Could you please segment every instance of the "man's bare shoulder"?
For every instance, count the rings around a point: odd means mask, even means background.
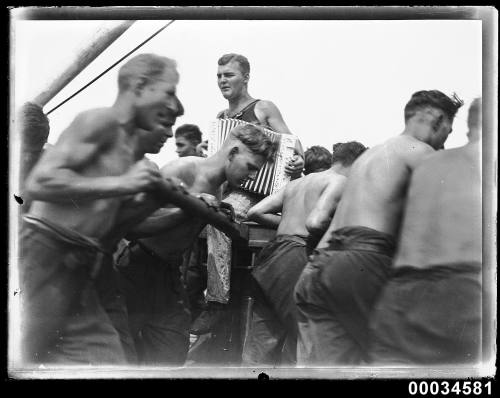
[[[115,114],[111,108],[97,108],[82,112],[76,116],[72,123],[64,132],[65,136],[78,136],[81,138],[87,138],[92,139],[98,137],[102,139],[109,138],[112,133],[118,131],[119,122]]]
[[[161,168],[161,172],[164,177],[177,177],[184,180],[192,178],[198,174],[203,163],[205,158],[194,156],[188,156],[186,157],[182,157],[168,162]]]
[[[255,109],[263,112],[267,114],[271,112],[273,112],[278,111],[278,107],[271,101],[267,100],[260,100],[255,104]]]
[[[416,176],[424,174],[430,176],[436,176],[442,173],[449,174],[464,166],[469,165],[473,162],[479,163],[479,151],[477,146],[471,145],[470,144],[458,148],[454,148],[445,150],[437,151],[425,157],[423,162],[416,168],[415,172]]]

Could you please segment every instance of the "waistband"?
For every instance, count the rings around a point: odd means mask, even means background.
[[[61,226],[42,217],[37,217],[30,215],[24,215],[23,220],[26,226],[45,234],[59,241],[79,247],[95,251],[101,252],[105,254],[110,254],[107,250],[106,251],[97,239],[91,238],[71,229]]]
[[[143,255],[145,254],[159,262],[163,264],[170,265],[175,266],[173,267],[179,266],[179,262],[183,260],[184,251],[177,251],[170,253],[166,256],[162,256],[155,252],[155,251],[138,240],[134,240],[128,244],[128,248],[132,254],[137,255]]]
[[[277,243],[285,241],[289,241],[297,243],[301,245],[306,246],[307,244],[307,238],[308,237],[299,235],[283,234],[279,234],[281,235],[277,235],[269,242],[277,242]]]
[[[333,231],[328,242],[330,250],[346,250],[369,251],[393,257],[396,249],[396,242],[393,236],[389,234],[381,232],[371,228],[360,226],[352,226],[348,227],[344,227],[337,230]]]
[[[406,278],[431,279],[437,279],[466,274],[475,274],[479,275],[482,271],[482,262],[455,262],[457,263],[438,264],[422,268],[411,266],[399,266],[394,268],[392,278]]]

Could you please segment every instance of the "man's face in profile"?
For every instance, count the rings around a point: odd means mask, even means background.
[[[225,65],[218,65],[217,77],[218,85],[224,98],[229,99],[237,97],[241,94],[242,90],[245,86],[248,81],[248,76],[244,76],[241,70],[238,62],[232,61]]]
[[[180,136],[178,136],[175,143],[176,147],[176,153],[177,153],[179,157],[192,156],[197,156],[196,145],[188,140],[184,137]]]

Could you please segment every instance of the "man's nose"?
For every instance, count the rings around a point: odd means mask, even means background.
[[[180,100],[176,97],[175,98],[175,99],[167,103],[167,107],[173,112],[176,117],[182,116],[184,113],[184,108]]]

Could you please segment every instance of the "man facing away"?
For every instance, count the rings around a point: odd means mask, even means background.
[[[462,147],[438,152],[430,157],[416,169],[412,177],[396,256],[394,262],[394,275],[384,289],[379,301],[374,310],[371,326],[372,339],[371,358],[375,364],[398,365],[426,365],[473,364],[481,359],[482,238],[481,161],[480,151],[481,123],[481,99],[475,99],[470,107],[468,122],[470,143]]]
[[[119,93],[114,104],[108,108],[93,109],[79,114],[61,136],[54,146],[45,152],[26,182],[26,189],[33,201],[29,214],[25,216],[20,245],[21,249],[19,261],[22,309],[23,313],[21,345],[26,362],[47,362],[100,364],[105,363],[123,363],[124,355],[117,333],[102,307],[96,290],[95,279],[100,273],[100,258],[111,250],[100,242],[113,228],[122,203],[132,195],[154,189],[162,178],[157,168],[143,158],[148,140],[139,132],[161,131],[161,141],[154,144],[161,146],[177,117],[183,114],[182,106],[176,96],[176,88],[179,78],[174,60],[152,54],[141,54],[131,59],[120,68],[118,79]]]
[[[332,164],[332,154],[325,148],[321,146],[313,146],[304,151],[304,168],[303,172],[305,176],[311,173],[324,171],[329,169]]]
[[[218,61],[217,82],[223,96],[228,102],[228,109],[218,113],[217,118],[223,119],[227,118],[238,119],[267,128],[281,134],[290,134],[290,130],[286,124],[277,106],[271,101],[255,99],[248,92],[248,84],[250,77],[250,65],[248,59],[242,55],[232,53],[223,55]],[[231,239],[208,225],[207,229],[208,257],[207,270],[208,274],[207,291],[208,310],[203,312],[195,321],[191,330],[193,334],[203,334],[209,332],[213,326],[224,316],[226,305],[229,301],[230,291],[231,245]],[[241,221],[245,220],[248,209],[261,200],[263,196],[248,192],[238,187],[234,187],[224,191],[222,200],[232,206],[237,220]],[[300,177],[304,163],[301,145],[297,143],[296,152],[293,158],[285,167],[286,172],[294,178]]]
[[[326,230],[340,198],[352,164],[366,149],[363,145],[357,142],[348,142],[339,145],[330,160],[331,168],[325,171],[313,173],[291,182],[277,193],[266,198],[250,209],[248,213],[249,219],[277,229],[276,237],[265,246],[256,261],[256,266],[252,273],[254,303],[250,331],[243,352],[243,363],[247,365],[273,365],[294,364],[296,360],[297,328],[297,317],[295,303],[293,297],[293,289],[307,261],[308,256],[315,245],[311,239],[311,229],[315,238]]]
[[[119,267],[126,296],[132,335],[136,339],[139,362],[146,364],[170,364],[181,365],[185,362],[189,346],[189,329],[191,320],[185,291],[180,279],[180,268],[185,250],[189,248],[198,235],[204,224],[202,220],[173,207],[166,207],[161,209],[126,235],[132,240],[127,249],[120,258]],[[270,139],[257,127],[247,125],[234,128],[220,150],[210,158],[196,157],[183,157],[168,163],[161,170],[162,176],[182,182],[187,191],[193,194],[199,194],[212,205],[216,205],[215,196],[220,185],[226,181],[232,186],[238,186],[247,178],[253,179],[260,168],[271,157],[274,147]]]
[[[451,131],[454,117],[462,103],[436,90],[415,92],[405,107],[405,127],[403,133],[366,151],[353,165],[343,195],[330,225],[304,270],[295,288],[295,298],[299,314],[298,364],[303,365],[321,365],[358,364],[367,360],[368,338],[368,319],[373,304],[389,276],[406,195],[407,187],[412,171],[425,157],[443,145]]]

